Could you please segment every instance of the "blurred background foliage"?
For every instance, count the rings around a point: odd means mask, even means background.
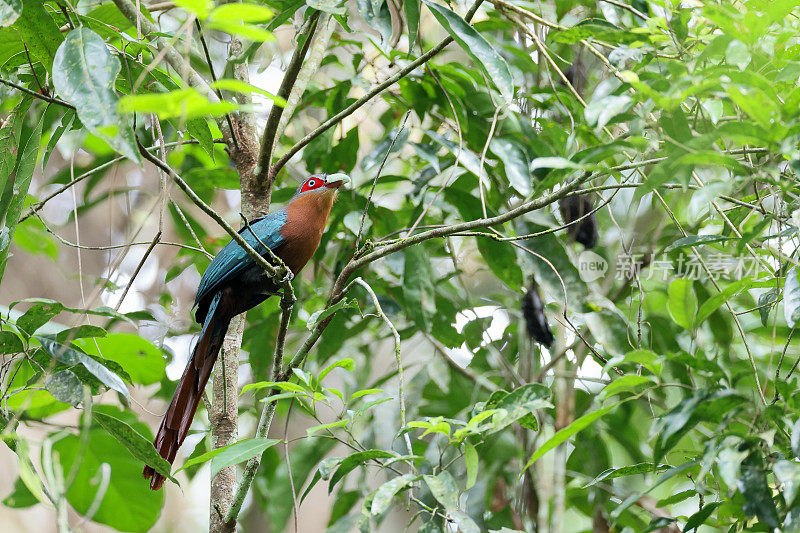
[[[470,4],[388,0],[263,1],[251,3],[0,0],[0,174],[6,180],[0,199],[0,362],[0,435],[3,439],[3,521],[13,529],[163,531],[207,528],[209,471],[265,453],[241,519],[242,529],[321,531],[645,531],[800,531],[800,435],[795,328],[800,317],[797,174],[800,169],[800,14],[794,2],[636,0],[556,1],[484,0],[468,24]],[[269,441],[248,441],[264,403],[280,312],[276,298],[248,312],[241,357],[240,421],[238,452],[211,458],[207,416],[198,414],[172,485],[152,493],[140,475],[143,461],[152,461],[151,430],[174,389],[198,329],[189,311],[200,274],[227,239],[224,231],[137,153],[134,135],[172,166],[200,197],[232,224],[239,225],[239,178],[220,139],[226,114],[251,115],[260,132],[293,51],[307,39],[309,18],[319,16],[318,31],[329,35],[275,150],[278,155],[449,35],[455,42],[306,145],[278,176],[271,202],[286,202],[302,177],[315,172],[347,172],[355,184],[341,193],[314,261],[294,283],[297,299],[286,352],[294,355],[325,311],[332,283],[353,255],[421,231],[504,214],[535,199],[550,198],[539,210],[397,250],[357,272],[377,296],[354,284],[305,362],[281,388]],[[553,193],[576,181],[597,244],[588,252]],[[162,60],[165,48],[180,52],[203,78],[218,82],[220,101],[211,101]],[[539,298],[554,338],[549,349],[530,337],[520,303],[525,293]],[[120,8],[140,4],[142,17],[161,32],[144,35]],[[387,318],[399,332],[402,382]],[[233,73],[245,64],[252,86],[235,83]],[[244,45],[230,56],[232,35]]]

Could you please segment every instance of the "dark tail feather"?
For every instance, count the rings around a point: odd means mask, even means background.
[[[212,371],[230,322],[233,317],[230,296],[227,291],[219,291],[211,302],[196,346],[181,378],[154,440],[154,445],[159,454],[171,464],[175,459],[177,452],[187,435],[204,390]],[[166,478],[149,466],[145,466],[143,473],[144,477],[150,480],[150,489],[160,490]]]

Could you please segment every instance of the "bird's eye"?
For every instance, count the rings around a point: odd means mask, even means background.
[[[316,185],[316,181],[314,179],[310,179],[307,184],[309,188],[314,187]]]

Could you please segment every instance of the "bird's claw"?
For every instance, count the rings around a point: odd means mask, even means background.
[[[281,279],[279,281],[280,284],[282,284],[290,282],[294,279],[294,275],[291,271],[291,270],[287,269],[285,276]]]

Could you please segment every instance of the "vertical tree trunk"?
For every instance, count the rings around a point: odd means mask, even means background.
[[[238,360],[245,320],[244,315],[239,315],[232,320],[219,357],[214,370],[211,408],[209,414],[212,436],[212,444],[214,449],[236,443],[238,422]],[[236,523],[225,524],[224,518],[232,500],[236,484],[236,467],[232,466],[221,470],[212,480],[210,499],[210,532],[220,533],[227,532],[231,533],[235,531]]]
[[[213,377],[212,404],[209,414],[213,448],[219,448],[235,443],[238,435],[238,373],[239,355],[245,323],[245,315],[239,315],[232,320],[215,367]],[[259,151],[259,146],[252,116],[245,114],[231,116],[235,139],[226,139],[228,152],[239,174],[241,193],[241,210],[246,217],[252,218],[268,212],[270,203],[270,190],[258,185],[253,177]],[[231,504],[236,487],[236,467],[232,466],[221,470],[211,481],[209,533],[233,533],[237,527],[235,521],[226,524],[224,518]],[[242,81],[249,82],[247,62],[235,64],[234,76]],[[234,38],[231,42],[231,56],[238,56],[241,52],[241,43]],[[238,102],[245,105],[250,103],[249,95],[237,95]]]

